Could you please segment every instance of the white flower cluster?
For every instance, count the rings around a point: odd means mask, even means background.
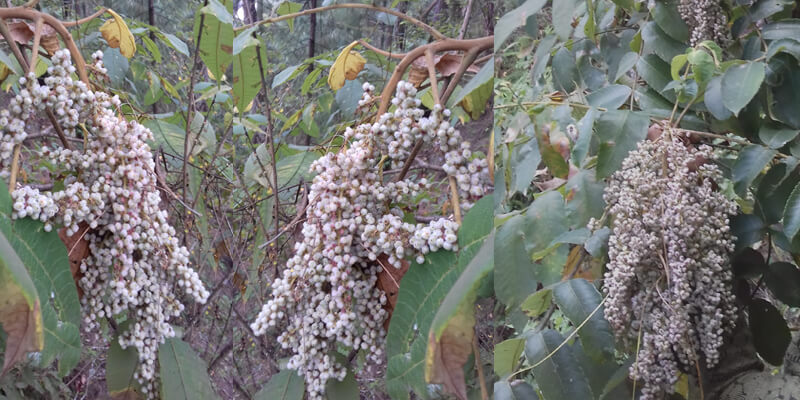
[[[722,174],[716,165],[708,163],[697,166],[699,160],[711,159],[710,147],[704,146],[697,150],[688,148],[677,138],[662,137],[655,141],[644,141],[625,158],[622,166],[612,177],[603,197],[610,207],[613,229],[609,242],[609,258],[604,288],[608,296],[605,309],[605,315],[619,339],[628,347],[640,350],[630,371],[631,375],[644,383],[642,399],[659,399],[672,392],[680,371],[692,373],[699,362],[710,368],[719,362],[719,352],[724,337],[735,326],[736,310],[731,286],[732,276],[729,257],[734,248],[729,228],[729,217],[736,212],[736,205],[715,189],[715,182],[722,180]]]
[[[355,137],[360,140],[371,138],[376,140],[381,151],[390,157],[396,167],[402,167],[412,150],[417,140],[421,139],[426,143],[433,143],[444,156],[443,169],[448,176],[453,176],[456,180],[462,205],[467,210],[475,200],[480,198],[487,192],[489,179],[488,163],[485,158],[473,157],[470,142],[463,140],[459,132],[449,123],[450,111],[437,104],[428,117],[424,117],[425,111],[419,108],[422,100],[414,98],[417,92],[413,84],[402,81],[398,83],[396,96],[391,103],[396,106],[395,110],[381,115],[376,123],[369,126],[370,130],[357,129]],[[374,86],[367,83],[363,87],[365,93],[363,102],[371,97]]]
[[[13,191],[15,218],[30,217],[54,224],[64,224],[69,235],[78,232],[81,222],[91,228],[85,235],[90,247],[90,256],[84,259],[80,267],[83,277],[78,281],[85,295],[81,299],[87,324],[95,327],[100,319],[126,312],[131,322],[126,331],[120,333],[119,343],[123,348],[134,346],[138,351],[140,362],[135,376],[142,384],[146,394],[153,396],[158,345],[175,334],[168,320],[180,314],[184,307],[174,290],[175,285],[196,301],[204,303],[209,295],[196,272],[189,265],[188,250],[179,244],[174,228],[169,224],[167,211],[161,209],[152,153],[146,141],[152,140],[152,133],[142,125],[118,116],[109,107],[120,107],[119,99],[102,92],[92,92],[81,81],[73,81],[70,75],[74,71],[68,51],[60,50],[55,53],[43,87],[34,79],[20,80],[20,95],[11,102],[9,110],[0,111],[10,121],[0,136],[0,148],[24,135],[25,121],[35,112],[50,107],[68,136],[74,137],[79,126],[85,138],[85,146],[79,150],[41,148],[41,155],[69,175],[64,181],[64,191],[42,192],[22,185]],[[7,126],[22,126],[23,130],[9,130]],[[103,54],[95,53],[94,59],[99,62]]]
[[[366,350],[369,361],[382,362],[386,295],[376,287],[377,277],[382,268],[399,267],[402,258],[415,257],[417,262],[423,263],[425,254],[441,249],[457,250],[457,224],[443,217],[427,225],[404,222],[400,206],[411,203],[420,192],[431,189],[427,180],[407,178],[398,182],[384,182],[378,167],[387,151],[394,158],[406,157],[417,137],[435,135],[435,130],[448,125],[430,123],[417,107],[419,103],[413,99],[414,87],[401,82],[397,90],[397,110],[380,116],[377,122],[346,129],[345,138],[349,144],[340,151],[327,154],[313,163],[311,169],[317,174],[310,189],[306,220],[302,228],[303,240],[295,245],[295,254],[288,262],[282,276],[274,281],[270,300],[265,304],[251,328],[258,334],[263,334],[271,327],[284,327],[277,340],[293,353],[288,365],[304,376],[310,399],[322,399],[327,379],[344,379],[347,369],[334,358],[341,345],[356,350]],[[366,83],[364,99],[368,100],[373,87]],[[398,143],[382,142],[382,138],[392,138]],[[381,263],[382,255],[387,257],[389,266]]]
[[[693,46],[705,40],[710,40],[722,45],[724,45],[730,40],[729,33],[727,26],[727,18],[719,0],[681,0],[678,6],[678,10],[682,18],[690,28],[690,45]]]

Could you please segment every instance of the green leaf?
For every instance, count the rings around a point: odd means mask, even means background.
[[[3,337],[5,344],[3,365],[0,375],[4,375],[15,363],[25,358],[28,352],[40,351],[43,347],[42,318],[40,303],[36,288],[23,263],[4,234],[0,231],[0,324],[7,335]]]
[[[758,91],[765,76],[765,66],[763,62],[749,62],[745,64],[732,66],[726,70],[722,78],[721,86],[722,102],[733,114],[738,116],[739,111],[746,106]]]
[[[459,92],[450,103],[460,105],[469,113],[472,119],[478,119],[482,115],[486,108],[486,104],[493,92],[494,62],[492,57],[479,71]]]
[[[760,125],[759,134],[759,139],[765,144],[771,148],[778,149],[782,147],[787,143],[792,140],[800,134],[800,130],[789,128],[775,124],[768,123],[764,123]]]
[[[119,344],[118,336],[114,336],[110,341],[106,357],[106,374],[105,376],[107,389],[112,398],[117,399],[143,399],[144,397],[141,392],[141,387],[138,382],[134,377],[139,361],[138,353],[134,347],[129,347],[123,350]]]
[[[427,399],[427,385],[424,374],[425,351],[428,338],[418,337],[410,347],[411,351],[410,356],[403,354],[399,354],[389,357],[386,372],[386,385],[387,393],[393,399],[409,400],[409,389],[413,389],[418,396],[423,399]]]
[[[278,184],[278,189],[288,186],[296,184],[302,179],[307,182],[311,181],[314,175],[310,170],[310,166],[314,161],[320,157],[319,153],[312,151],[303,151],[296,154],[285,157],[279,160],[276,165]]]
[[[535,129],[527,113],[520,111],[511,122],[506,135],[506,139],[523,133],[524,142],[515,144],[510,157],[510,171],[512,171],[510,178],[509,193],[519,192],[524,194],[530,186],[541,160],[541,156],[539,151],[538,142],[535,137]]]
[[[232,22],[233,0],[223,0],[224,4],[217,0],[209,0],[208,4],[196,14],[193,37],[197,38],[202,18],[203,24],[202,31],[199,38],[199,52],[200,57],[216,80],[220,81],[231,62],[233,49],[232,44],[234,37]]]
[[[259,46],[251,46],[245,48],[233,58],[233,88],[234,104],[240,113],[244,113],[251,102],[261,89],[261,80],[258,55],[261,54],[261,66],[266,66],[266,58],[263,51],[258,51]]]
[[[651,21],[646,24],[642,30],[641,36],[645,47],[645,51],[649,51],[654,53],[664,61],[669,62],[676,56],[684,53],[687,47],[685,43],[676,40],[668,35],[659,27],[657,23]]]
[[[771,89],[773,96],[773,101],[772,112],[775,118],[793,128],[800,129],[800,113],[798,113],[796,105],[800,103],[800,69],[796,68],[788,68],[782,75],[782,84]]]
[[[664,90],[671,81],[670,65],[653,54],[648,54],[638,59],[637,66],[637,71],[647,84],[651,88],[666,98],[671,102],[675,102],[677,98],[673,90]]]
[[[466,215],[458,232],[459,248],[458,254],[442,250],[429,254],[422,265],[413,263],[401,281],[399,294],[389,327],[386,342],[386,350],[389,358],[409,351],[411,342],[414,337],[414,330],[427,333],[430,329],[435,312],[464,269],[479,249],[483,240],[489,233],[492,227],[493,199],[489,195],[477,202]],[[423,341],[427,342],[427,337],[423,337]]]
[[[611,110],[617,109],[626,102],[631,93],[631,88],[625,85],[613,84],[602,88],[587,95],[586,100],[588,104],[594,107],[603,108]]]
[[[157,35],[163,42],[185,56],[189,57],[189,51],[188,47],[185,42],[180,39],[174,35],[167,33],[159,31]]]
[[[800,307],[800,270],[793,264],[786,262],[777,262],[771,264],[764,277],[764,282],[776,298],[785,304],[791,307]]]
[[[540,364],[532,370],[541,392],[547,400],[593,399],[594,397],[588,381],[582,370],[581,366],[576,359],[572,346],[566,345],[555,351],[564,341],[562,335],[550,328],[530,335],[526,341],[525,353],[529,363],[533,365]]]
[[[525,346],[525,339],[521,337],[511,338],[497,344],[494,350],[494,360],[493,364],[495,373],[502,378],[507,376],[514,372],[519,364],[519,360]]]
[[[768,60],[772,58],[776,55],[782,53],[791,54],[795,59],[800,60],[800,41],[793,39],[786,38],[774,41],[769,43],[768,50],[766,56]]]
[[[681,17],[677,7],[678,1],[657,1],[651,12],[656,23],[662,30],[672,38],[680,42],[687,42],[689,38],[689,31],[688,27]]]
[[[555,88],[566,93],[569,93],[576,89],[577,85],[581,80],[577,68],[575,55],[565,47],[563,47],[558,50],[553,58],[552,64],[553,82]]]
[[[797,184],[791,193],[786,203],[783,214],[783,218],[784,232],[791,242],[792,242],[800,230],[800,184]]]
[[[760,145],[747,145],[740,153],[732,169],[732,179],[736,192],[743,196],[747,191],[750,185],[772,159],[775,155],[776,151]]]
[[[513,308],[520,304],[532,293],[536,291],[538,284],[548,285],[558,281],[561,276],[561,272],[566,261],[567,249],[563,245],[537,263],[532,260],[532,254],[547,248],[552,240],[567,230],[567,221],[563,198],[559,192],[546,192],[540,196],[522,213],[510,217],[498,228],[495,238],[495,263],[500,266],[494,273],[496,297],[509,308]]]
[[[569,226],[574,229],[584,227],[588,224],[590,218],[599,218],[602,214],[605,207],[605,203],[603,199],[604,184],[596,181],[595,176],[595,171],[591,170],[580,170],[579,172],[570,177],[565,186],[565,197],[567,201],[566,210],[569,222]]]
[[[716,68],[713,57],[708,52],[701,50],[692,50],[687,54],[687,59],[691,67],[694,80],[696,81],[702,90],[707,84],[710,79],[711,79]]]
[[[646,138],[649,125],[649,119],[646,114],[627,110],[616,110],[601,114],[595,123],[594,128],[600,143],[598,154],[596,174],[598,179],[606,178],[618,169],[629,152],[637,147],[638,142]]]
[[[299,12],[302,8],[302,4],[289,1],[284,1],[276,10],[277,15],[281,16],[285,15]],[[288,25],[291,31],[293,31],[294,18],[292,18],[287,20]]]
[[[752,300],[748,308],[749,324],[748,324],[753,335],[753,343],[758,353],[764,360],[773,365],[782,365],[784,355],[791,341],[791,333],[787,324],[780,312],[772,304],[765,300],[757,298]]]
[[[722,95],[722,76],[718,76],[711,79],[708,84],[704,96],[704,103],[714,117],[719,120],[725,120],[729,118],[733,115],[724,105]]]
[[[272,376],[265,386],[254,395],[253,400],[303,400],[305,392],[305,381],[294,370],[283,370]]]
[[[762,255],[757,251],[749,247],[736,254],[732,262],[732,268],[735,276],[744,279],[752,279],[760,277],[763,273],[767,271],[768,267]]]
[[[208,0],[207,5],[203,7],[199,10],[201,14],[213,17],[222,23],[232,25],[233,23],[232,8],[232,4],[224,4],[217,0]],[[226,3],[228,1],[223,0],[221,0]]]
[[[561,41],[568,41],[573,30],[573,19],[576,12],[580,7],[582,0],[561,0],[553,3],[552,8],[552,26],[554,31]]]
[[[474,307],[482,286],[490,286],[484,282],[491,282],[491,274],[494,268],[494,236],[491,232],[483,241],[482,245],[448,292],[436,313],[431,326],[426,354],[426,375],[431,383],[442,383],[448,392],[462,396],[466,396],[466,386],[463,368],[472,353],[472,348],[475,325]]]
[[[751,214],[741,214],[734,216],[731,220],[731,232],[736,239],[736,249],[742,249],[759,241],[763,237],[766,232],[766,227],[763,222],[758,216]]]
[[[259,26],[253,26],[241,32],[233,39],[232,54],[234,57],[240,53],[245,49],[249,47],[257,46],[260,44],[259,40],[252,34],[258,30]]]
[[[497,21],[495,31],[494,50],[498,51],[503,43],[505,42],[514,30],[524,25],[529,17],[538,12],[545,4],[547,0],[526,0],[522,5],[507,13]]]
[[[301,64],[288,67],[283,70],[274,77],[271,87],[273,89],[291,79],[293,79],[301,72],[305,69],[306,65],[304,64]]]
[[[159,49],[155,42],[147,36],[140,36],[144,45],[148,51],[153,57],[156,63],[160,65],[162,57]]]
[[[761,29],[761,37],[765,40],[778,40],[786,38],[800,38],[800,19],[787,19],[775,22],[764,25]]]
[[[552,299],[552,289],[544,289],[544,288],[535,292],[522,302],[520,308],[528,317],[535,318],[542,314],[550,307]]]
[[[155,142],[150,144],[152,148],[157,148],[161,147],[175,154],[183,154],[185,131],[184,129],[174,124],[158,119],[151,119],[143,122],[144,126],[151,130]]]
[[[578,335],[582,345],[586,352],[594,361],[599,362],[608,359],[614,359],[614,335],[608,322],[604,319],[602,307],[595,312],[602,300],[601,295],[593,285],[583,279],[571,279],[557,285],[553,290],[553,297],[559,308],[575,327],[584,324]]]
[[[81,343],[80,338],[74,334],[80,326],[81,318],[81,309],[77,294],[77,288],[70,270],[70,265],[67,255],[67,250],[55,231],[45,232],[43,223],[28,218],[12,221],[11,215],[13,202],[4,182],[0,181],[0,231],[6,238],[27,270],[35,287],[44,320],[38,320],[45,334],[42,352],[43,361],[49,363],[55,357],[63,358],[59,363],[59,370],[65,374],[77,364],[75,353],[80,353]]]
[[[325,393],[327,400],[347,400],[360,398],[359,387],[352,370],[349,370],[342,382],[335,379],[329,379],[326,385]]]
[[[160,367],[161,389],[161,396],[163,400],[182,399],[186,400],[195,399],[218,399],[219,397],[213,389],[207,371],[207,366],[204,360],[198,356],[189,344],[177,338],[168,338],[166,342],[159,346],[158,359]]]

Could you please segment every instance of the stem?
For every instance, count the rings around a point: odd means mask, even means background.
[[[19,170],[19,160],[21,148],[21,144],[17,143],[14,148],[12,160],[11,167],[9,182],[9,191],[12,192],[15,190],[16,181]]]
[[[455,220],[460,227],[462,220],[458,193],[457,184],[453,176],[449,176],[449,183],[451,194],[451,201],[453,208]]]
[[[72,27],[80,25],[89,22],[94,19],[107,12],[107,8],[103,7],[91,15],[84,18],[78,20],[72,21],[64,21],[62,22],[65,27]]]
[[[481,400],[488,400],[489,398],[486,381],[483,370],[482,365],[478,343],[477,336],[478,338],[477,332],[473,332],[472,348],[475,360],[475,364],[479,380],[481,392]]]
[[[473,0],[469,0],[466,6],[466,8],[464,18],[459,32],[458,39],[463,39],[466,33],[467,28],[469,20],[470,20],[473,2]]]
[[[364,40],[358,40],[359,44],[368,49],[385,57],[401,59],[407,55],[407,53],[395,53],[383,50],[374,46],[370,44]]]
[[[37,62],[38,52],[41,38],[41,34],[43,26],[43,21],[40,17],[35,20],[35,26],[33,46],[31,51],[31,55],[30,60],[28,67],[28,73],[34,73]]]
[[[366,9],[386,13],[407,21],[421,28],[439,40],[447,39],[444,35],[434,28],[417,19],[395,10],[377,6],[365,4],[351,3],[338,4],[305,10],[295,13],[285,15],[273,18],[269,18],[233,29],[237,32],[242,31],[256,25],[261,25],[274,23],[301,16],[313,14],[328,10],[339,9]]]
[[[194,109],[194,87],[196,76],[195,71],[199,61],[199,56],[200,52],[199,48],[203,30],[205,13],[201,15],[198,27],[197,39],[195,47],[196,50],[190,71],[190,79],[187,98],[188,99],[186,121],[184,148],[182,168],[181,172],[183,181],[183,199],[184,203],[188,203],[189,181],[187,167],[190,149],[190,139],[191,125]],[[199,138],[200,132],[197,133]]]
[[[273,195],[275,199],[274,204],[274,218],[276,230],[280,228],[280,202],[278,194],[277,173],[277,169],[275,157],[274,136],[274,127],[272,118],[271,107],[269,103],[268,88],[265,79],[264,67],[262,64],[260,45],[256,47],[256,53],[258,62],[262,88],[264,92],[264,102],[265,112],[268,122],[266,134],[267,134],[267,142],[271,157],[270,158],[271,176],[272,174],[271,184],[273,191]],[[256,159],[263,172],[264,168],[261,162],[255,149]],[[265,236],[267,235],[265,230]]]

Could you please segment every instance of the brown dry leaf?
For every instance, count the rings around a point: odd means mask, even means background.
[[[46,50],[51,57],[55,52],[61,48],[59,41],[58,35],[54,28],[44,23],[40,42],[40,46]]]
[[[89,243],[85,237],[90,228],[84,221],[79,224],[79,230],[71,236],[67,236],[66,232],[66,228],[62,228],[58,232],[59,237],[66,247],[70,264],[70,270],[77,287],[79,299],[83,297],[83,291],[78,282],[84,275],[80,270],[80,266],[83,260],[90,255]]]
[[[384,328],[388,328],[389,321],[397,302],[400,282],[402,278],[408,270],[410,265],[406,260],[401,260],[401,265],[399,269],[388,263],[388,256],[383,254],[378,257],[378,261],[382,267],[381,271],[378,275],[378,280],[376,286],[385,293],[387,297],[387,301],[383,308],[388,312],[389,317],[384,321]]]
[[[15,21],[8,24],[9,31],[13,39],[20,44],[26,44],[31,43],[34,37],[35,29],[35,25],[24,21]],[[50,26],[46,24],[43,24],[40,40],[40,46],[46,50],[51,55],[60,48],[57,32]]]
[[[462,62],[463,56],[452,53],[447,53],[434,56],[435,70],[443,77],[454,75],[458,70]],[[412,62],[407,80],[417,87],[428,78],[428,69],[427,60],[423,55]],[[476,73],[481,69],[475,64],[468,66],[467,71],[472,73]]]
[[[17,43],[24,44],[29,43],[33,39],[34,33],[33,27],[27,23],[23,21],[16,21],[8,23],[8,28],[11,36]]]
[[[5,296],[9,293],[4,293],[0,307],[0,322],[7,334],[3,369],[0,376],[4,375],[15,363],[23,359],[26,353],[39,351],[43,348],[42,326],[37,327],[37,318],[41,313],[39,300],[36,299],[32,311],[22,294]]]
[[[460,400],[467,400],[466,385],[463,367],[472,352],[472,344],[474,333],[475,318],[473,312],[458,313],[450,323],[452,328],[445,329],[441,335],[440,339],[437,344],[434,329],[430,330],[428,349],[434,349],[433,357],[426,356],[426,363],[432,362],[432,366],[426,366],[426,374],[430,372],[429,382],[443,384],[446,391],[453,394]]]

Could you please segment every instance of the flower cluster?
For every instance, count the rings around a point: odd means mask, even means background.
[[[728,42],[730,38],[727,26],[727,18],[719,0],[681,0],[678,6],[678,10],[682,18],[690,28],[690,45],[693,46],[705,40],[710,40],[723,45]]]
[[[736,205],[715,189],[715,182],[722,178],[720,170],[713,164],[702,164],[697,161],[711,158],[710,148],[704,146],[697,150],[689,148],[679,139],[662,137],[654,141],[645,141],[625,159],[621,168],[612,177],[603,197],[610,207],[613,229],[609,242],[609,259],[604,288],[607,298],[605,315],[619,339],[630,348],[639,349],[635,364],[630,369],[631,376],[644,382],[643,399],[656,399],[672,391],[680,371],[694,371],[696,363],[704,361],[709,368],[718,363],[724,337],[733,327],[737,316],[731,285],[730,255],[733,245],[729,228],[729,217],[736,212]]]
[[[103,318],[126,313],[131,323],[118,337],[121,347],[135,346],[140,360],[135,376],[142,384],[144,393],[154,397],[158,345],[175,334],[168,320],[180,314],[184,307],[174,290],[176,286],[197,302],[205,302],[209,295],[195,271],[188,266],[188,250],[179,244],[174,228],[168,223],[168,213],[160,208],[160,194],[156,186],[155,164],[147,141],[152,139],[152,133],[142,125],[118,116],[110,107],[120,107],[119,99],[102,92],[93,92],[82,82],[73,80],[70,75],[74,71],[68,51],[55,52],[43,86],[31,78],[20,80],[20,93],[0,115],[7,123],[0,128],[0,149],[20,142],[25,136],[25,122],[35,112],[50,108],[68,137],[85,135],[82,149],[41,148],[40,154],[67,174],[62,191],[42,192],[23,185],[13,190],[14,218],[30,217],[46,222],[45,229],[51,229],[51,224],[63,225],[70,236],[78,232],[80,223],[89,228],[84,237],[89,243],[90,255],[81,262],[80,270],[83,275],[79,282],[84,294],[81,300],[87,325],[94,326]],[[98,70],[102,71],[101,52],[94,55]],[[8,161],[3,151],[0,161]]]
[[[433,189],[426,179],[408,178],[395,182],[382,178],[380,165],[387,166],[385,155],[398,162],[408,156],[415,142],[421,138],[436,138],[439,133],[452,139],[453,145],[445,144],[448,150],[460,142],[458,134],[444,119],[448,111],[437,108],[430,117],[424,117],[412,85],[400,82],[394,102],[396,110],[379,116],[376,122],[346,129],[345,136],[348,144],[338,152],[329,153],[314,162],[311,168],[317,174],[310,189],[305,222],[302,229],[303,240],[295,245],[295,254],[288,262],[282,276],[273,282],[271,298],[263,307],[252,327],[257,334],[263,334],[271,327],[283,327],[278,339],[283,347],[294,352],[288,365],[304,376],[311,399],[322,398],[327,379],[344,379],[347,369],[334,358],[340,345],[357,350],[366,350],[368,360],[378,363],[382,362],[386,295],[376,287],[377,277],[382,268],[399,266],[402,259],[412,257],[421,264],[426,253],[442,249],[457,251],[457,223],[443,217],[426,225],[404,222],[400,206],[412,203],[417,194]],[[364,105],[368,102],[374,87],[365,83]],[[381,255],[387,256],[389,266],[381,263]],[[459,160],[458,169],[466,165],[464,160]]]
[[[378,121],[369,126],[369,130],[357,130],[354,137],[359,141],[370,137],[377,142],[379,150],[390,158],[393,166],[402,167],[417,141],[421,140],[427,144],[433,144],[444,156],[443,169],[447,175],[455,178],[459,192],[459,198],[464,202],[463,207],[468,209],[471,204],[485,194],[489,185],[488,161],[484,158],[473,156],[470,142],[464,140],[456,129],[449,123],[450,111],[437,104],[428,117],[424,117],[425,111],[420,108],[421,101],[415,98],[416,90],[412,83],[400,81],[396,95],[392,102],[396,107],[394,111],[379,116]],[[365,93],[363,103],[370,99],[374,86],[365,83],[364,88]]]

